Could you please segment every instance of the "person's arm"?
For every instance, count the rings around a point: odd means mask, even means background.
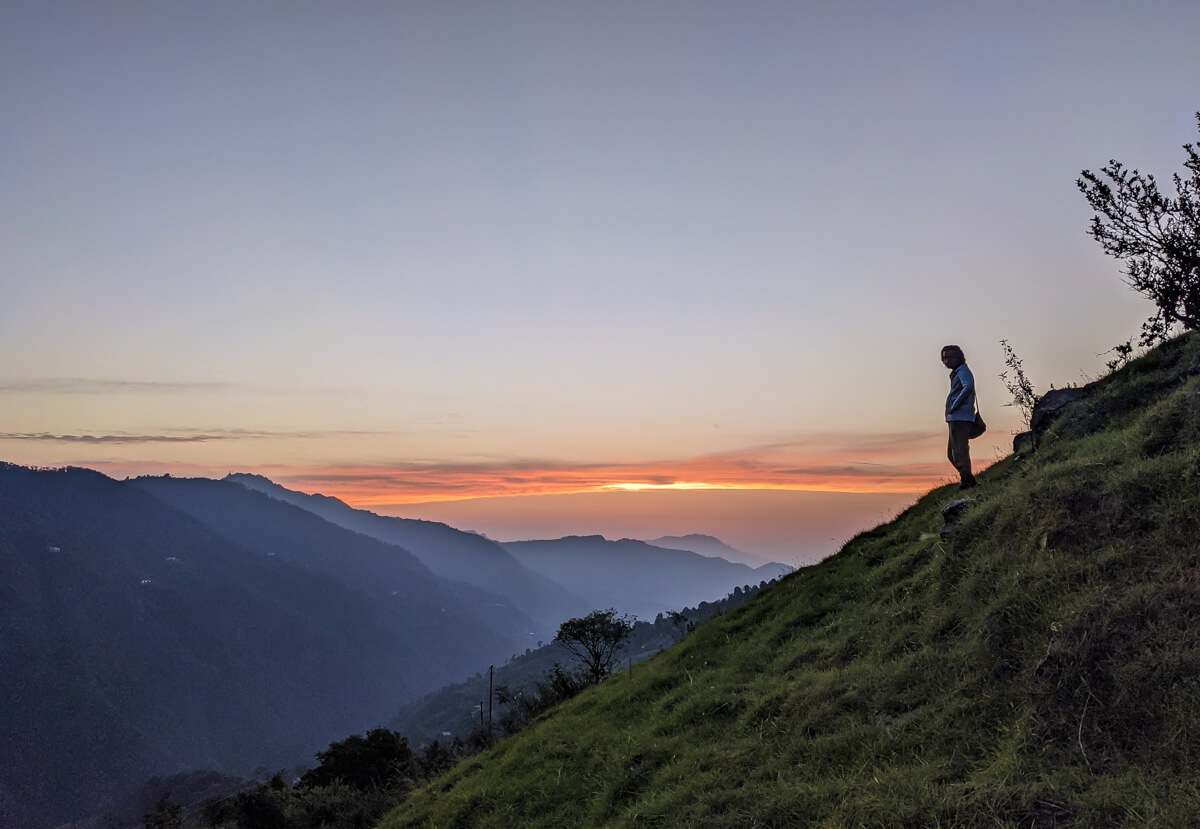
[[[975,392],[973,375],[968,367],[965,364],[956,371],[955,376],[958,381],[961,385],[959,392],[954,397],[950,403],[948,411],[952,412],[956,410],[967,401],[973,398]]]

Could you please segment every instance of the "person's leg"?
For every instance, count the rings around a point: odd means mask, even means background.
[[[949,433],[948,456],[952,464],[960,474],[961,483],[964,488],[975,486],[976,481],[972,473],[969,449],[969,434],[972,423],[968,421],[949,421]]]

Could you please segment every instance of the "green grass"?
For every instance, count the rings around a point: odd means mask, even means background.
[[[1090,397],[1053,426],[1034,456],[1006,459],[984,473],[970,509],[949,541],[940,540],[940,508],[959,494],[950,488],[935,489],[890,523],[860,535],[830,559],[789,576],[732,614],[711,620],[668,651],[549,712],[529,729],[455,768],[416,793],[382,822],[384,829],[414,826],[913,827],[1200,826],[1200,464],[1200,336],[1188,335],[1163,346],[1101,382]]]

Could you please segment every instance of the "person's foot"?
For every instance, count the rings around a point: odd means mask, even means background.
[[[973,477],[963,480],[960,486],[960,490],[967,490],[973,488],[977,486],[977,480]]]

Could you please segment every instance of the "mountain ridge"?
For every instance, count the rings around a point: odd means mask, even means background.
[[[289,764],[305,759],[329,740],[387,717],[401,698],[414,697],[490,657],[485,629],[472,625],[454,649],[462,667],[433,665],[427,649],[415,647],[409,632],[422,618],[277,555],[229,540],[218,531],[135,484],[85,469],[37,470],[0,463],[0,699],[0,722],[13,762],[0,766],[0,806],[9,825],[46,826],[80,819],[153,774],[213,767],[244,773],[263,762]]]
[[[681,549],[709,557],[718,557],[734,563],[740,563],[755,568],[770,564],[786,565],[738,549],[711,535],[696,533],[691,533],[682,536],[668,535],[653,539],[643,539],[650,545],[672,549]]]
[[[537,628],[534,637],[552,635],[563,620],[586,610],[584,601],[543,575],[529,570],[511,556],[502,546],[482,535],[457,529],[440,522],[386,516],[353,507],[332,496],[305,493],[289,489],[262,476],[243,473],[232,473],[224,479],[309,511],[332,523],[408,550],[437,575],[506,596],[513,606],[532,616]]]
[[[599,534],[505,543],[500,545],[524,565],[541,573],[575,593],[582,595],[590,604],[588,610],[611,607],[643,619],[724,596],[735,587],[773,578],[778,575],[768,564],[762,572],[745,565],[684,550],[657,547],[636,539],[609,540]]]
[[[523,648],[531,621],[516,608],[502,605],[495,594],[441,579],[407,549],[335,525],[312,512],[225,480],[161,476],[134,478],[127,483],[147,491],[219,533],[231,543],[247,545],[341,581],[352,588],[448,624],[474,626],[475,636],[495,656]],[[431,645],[441,640],[432,625],[425,629]]]

